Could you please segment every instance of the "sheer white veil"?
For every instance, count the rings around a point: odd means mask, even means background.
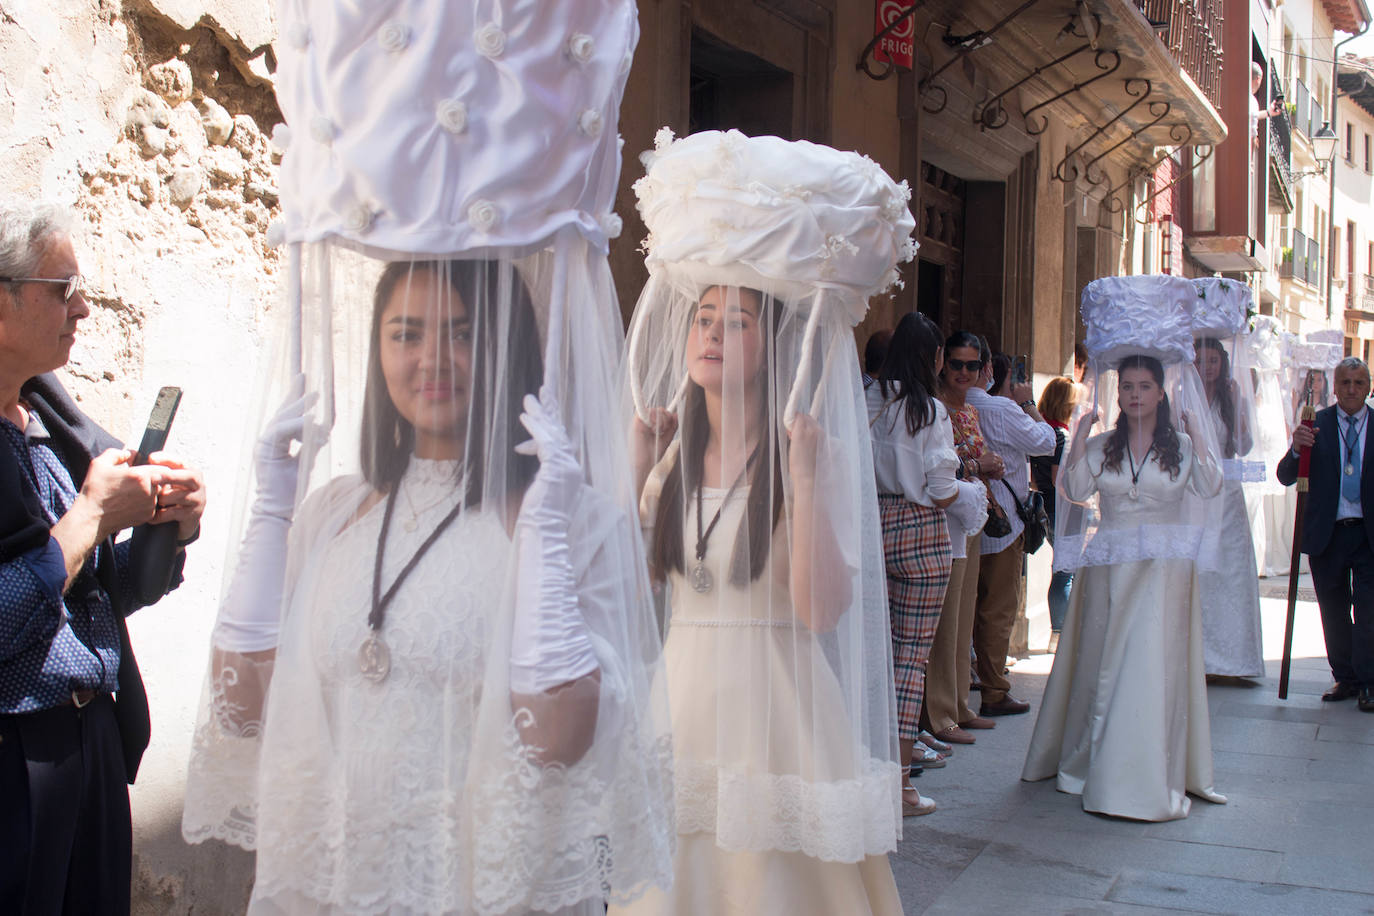
[[[849,862],[894,850],[901,824],[894,695],[882,548],[865,407],[852,328],[914,250],[907,192],[867,158],[800,141],[710,131],[677,140],[665,129],[644,159],[648,172],[635,186],[649,235],[645,243],[650,277],[637,303],[629,335],[629,396],[642,423],[654,423],[666,409],[676,419],[644,446],[642,511],[653,569],[670,594],[666,657],[673,724],[678,831],[710,834],[724,850],[795,850],[823,860]]]
[[[620,226],[612,208],[621,159],[615,125],[638,29],[634,3],[620,0],[551,5],[469,2],[386,5],[283,0],[278,95],[289,128],[279,132],[288,304],[279,310],[275,358],[256,368],[261,432],[242,449],[246,483],[236,495],[234,539],[190,767],[182,834],[192,843],[215,837],[259,851],[253,908],[315,912],[590,912],[670,881],[673,841],[669,741],[660,654],[618,394],[623,336],[605,248]]]
[[[1284,489],[1278,482],[1273,470],[1289,446],[1289,433],[1287,414],[1288,401],[1284,398],[1284,349],[1281,328],[1277,319],[1266,315],[1256,315],[1251,318],[1248,328],[1241,336],[1237,366],[1240,373],[1250,377],[1254,384],[1255,441],[1252,453],[1266,470],[1261,480],[1246,480],[1247,488],[1266,494],[1278,495]]]
[[[1186,558],[1209,570],[1219,563],[1220,514],[1215,491],[1201,493],[1188,489],[1177,506],[1149,506],[1142,500],[1143,511],[1124,514],[1117,522],[1103,516],[1100,493],[1076,500],[1065,491],[1067,468],[1075,455],[1074,443],[1084,438],[1087,448],[1081,459],[1088,462],[1093,478],[1112,471],[1104,465],[1103,450],[1119,423],[1123,421],[1118,400],[1118,367],[1128,358],[1145,357],[1161,366],[1168,414],[1179,441],[1179,456],[1185,463],[1191,455],[1209,463],[1220,483],[1220,453],[1200,378],[1194,366],[1193,324],[1196,289],[1190,281],[1166,275],[1104,277],[1087,285],[1080,302],[1090,363],[1084,377],[1087,409],[1075,419],[1058,480],[1054,569],[1067,570],[1157,558]],[[1184,432],[1184,416],[1192,417],[1195,437]]]
[[[1208,277],[1193,279],[1198,294],[1193,302],[1193,332],[1195,340],[1195,364],[1207,390],[1207,373],[1215,373],[1214,390],[1209,398],[1207,418],[1213,425],[1226,479],[1243,483],[1264,481],[1267,475],[1266,465],[1256,450],[1255,377],[1242,362],[1246,359],[1241,337],[1256,310],[1253,291],[1247,284],[1225,278]]]

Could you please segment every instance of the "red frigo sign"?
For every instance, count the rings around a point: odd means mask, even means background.
[[[882,38],[874,53],[874,59],[879,62],[891,61],[894,65],[910,70],[912,66],[912,60],[915,31],[915,16],[906,16],[898,26]],[[881,32],[910,7],[910,0],[875,0],[875,35]]]

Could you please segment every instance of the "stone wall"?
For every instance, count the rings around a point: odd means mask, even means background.
[[[225,552],[230,499],[237,489],[249,395],[270,315],[278,301],[278,253],[266,244],[266,227],[276,211],[275,157],[268,136],[280,117],[272,91],[274,21],[268,0],[204,0],[0,0],[0,193],[10,200],[44,198],[70,205],[77,215],[76,251],[91,288],[91,316],[81,324],[64,380],[88,413],[126,441],[136,439],[158,386],[175,383],[186,392],[168,447],[205,471],[211,500],[201,541],[191,549],[185,583],[173,596],[131,618],[132,636],[152,699],[153,740],[132,795],[135,825],[135,913],[242,913],[251,879],[251,856],[222,846],[186,847],[179,828],[186,762]]]

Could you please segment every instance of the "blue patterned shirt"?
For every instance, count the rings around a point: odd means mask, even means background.
[[[64,558],[59,542],[50,537],[46,544],[0,565],[0,714],[28,712],[69,703],[74,690],[116,691],[120,656],[118,624],[110,597],[97,584],[96,567],[109,545],[101,542],[88,558],[66,596],[62,595],[66,574]],[[27,431],[0,416],[0,433],[31,479],[50,525],[55,524],[69,509],[78,492],[70,474],[51,447],[48,433],[35,413],[30,411]],[[127,540],[113,548],[123,606],[132,608],[132,589],[127,572],[129,544]],[[0,498],[13,499],[15,494],[0,494]]]

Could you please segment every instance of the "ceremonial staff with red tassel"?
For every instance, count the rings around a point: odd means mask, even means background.
[[[1287,699],[1292,653],[1299,571],[1302,548],[1302,527],[1308,492],[1311,454],[1311,445],[1300,447],[1298,473],[1296,484],[1296,505],[1288,588],[1284,643],[1279,682],[1278,696],[1282,701]],[[1312,403],[1313,394],[1310,374],[1304,389],[1300,419],[1301,425],[1310,428],[1314,427],[1315,409]]]

